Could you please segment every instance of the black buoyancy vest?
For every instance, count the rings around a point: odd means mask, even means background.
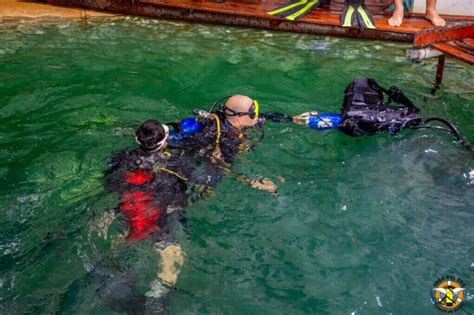
[[[422,120],[421,116],[418,114],[419,110],[403,93],[399,88],[392,87],[387,91],[374,80],[363,77],[359,77],[354,79],[352,83],[346,87],[344,101],[342,111],[342,121],[339,127],[343,132],[351,136],[370,135],[380,131],[395,134],[404,128],[420,124]],[[388,95],[388,102],[384,102],[384,93]],[[398,103],[402,106],[397,106],[391,105],[391,101]]]

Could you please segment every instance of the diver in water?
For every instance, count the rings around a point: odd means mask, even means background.
[[[197,110],[192,111],[198,116],[196,120],[200,127],[198,131],[181,140],[171,144],[170,146],[181,149],[198,160],[206,162],[212,165],[223,174],[230,174],[254,188],[268,191],[276,195],[277,186],[268,178],[251,178],[247,176],[233,172],[231,166],[235,159],[237,154],[248,151],[255,147],[256,143],[262,139],[264,134],[264,119],[260,115],[260,110],[258,101],[244,95],[232,95],[223,97],[214,102],[209,111]]]
[[[184,149],[191,148],[188,152],[194,156],[214,164],[223,163],[229,165],[233,163],[237,154],[241,152],[247,151],[253,147],[249,135],[249,130],[257,125],[260,132],[263,132],[263,122],[259,117],[259,102],[247,96],[241,95],[233,95],[221,98],[214,102],[209,111],[195,110],[193,112],[198,115],[197,122],[201,126],[201,130],[184,140],[180,147]]]
[[[155,243],[155,249],[161,257],[160,271],[157,275],[157,279],[152,282],[151,289],[146,295],[150,298],[162,298],[176,283],[180,268],[184,261],[185,254],[175,239],[173,229],[179,221],[186,226],[184,211],[189,196],[190,186],[199,184],[210,185],[213,177],[207,172],[202,182],[196,175],[198,168],[193,158],[175,150],[167,150],[167,143],[169,131],[168,126],[161,124],[158,120],[151,119],[140,125],[135,134],[135,139],[138,145],[138,149],[122,151],[110,160],[105,176],[106,188],[119,193],[120,202],[117,211],[107,213],[104,217],[108,222],[100,224],[107,229],[117,212],[121,214],[126,218],[129,228],[125,239],[129,241],[140,241],[150,237]]]
[[[471,146],[455,126],[443,117],[433,116],[424,118],[420,115],[420,111],[406,95],[398,88],[394,86],[387,90],[378,84],[375,80],[364,77],[359,77],[354,79],[352,83],[346,87],[341,113],[330,113],[306,112],[292,117],[281,113],[270,112],[263,115],[266,119],[277,122],[291,122],[304,125],[316,130],[338,129],[346,134],[352,136],[372,135],[378,133],[396,134],[405,128],[416,129],[435,129],[447,131],[453,134],[466,149],[471,150]],[[447,127],[432,125],[433,122],[441,123]],[[389,98],[386,102],[384,95]]]
[[[108,164],[108,168],[105,172],[105,179],[108,190],[117,192],[121,195],[118,211],[128,218],[129,230],[126,239],[132,241],[139,241],[145,239],[151,234],[159,241],[164,240],[172,242],[169,223],[171,214],[176,213],[179,220],[184,220],[183,210],[187,201],[188,182],[193,176],[196,169],[196,164],[190,157],[175,151],[166,150],[169,128],[153,119],[142,123],[137,130],[135,139],[138,145],[138,149],[130,150],[124,150],[113,157]]]

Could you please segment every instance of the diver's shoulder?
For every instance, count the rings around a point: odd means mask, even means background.
[[[110,157],[107,163],[108,167],[111,168],[117,167],[122,164],[127,162],[137,157],[138,155],[138,150],[136,149],[124,149],[122,150],[117,152]]]
[[[139,155],[138,149],[122,149],[111,156],[110,160],[114,160],[118,161],[119,160],[123,160],[127,159],[131,157],[134,157]]]

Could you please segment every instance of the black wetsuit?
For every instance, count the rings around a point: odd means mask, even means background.
[[[197,132],[173,145],[199,160],[212,164],[221,163],[231,165],[234,161],[238,153],[248,151],[252,146],[247,131],[241,131],[234,127],[219,113],[215,116],[207,118],[199,117],[198,122],[202,127],[201,131]],[[217,150],[220,154],[221,159],[216,160],[216,156]],[[218,124],[216,120],[216,117],[220,120]]]
[[[142,240],[152,233],[160,239],[168,239],[172,238],[171,228],[176,218],[183,223],[185,219],[183,210],[187,203],[188,198],[191,191],[190,187],[199,183],[204,183],[208,179],[204,176],[199,176],[197,165],[193,158],[180,152],[162,152],[148,153],[137,149],[135,150],[123,151],[119,153],[110,160],[108,169],[105,173],[106,187],[110,190],[120,193],[120,202],[118,210],[126,216],[129,226],[129,232],[127,238],[131,240]]]

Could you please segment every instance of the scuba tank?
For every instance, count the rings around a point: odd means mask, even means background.
[[[171,130],[168,142],[171,143],[181,140],[195,133],[201,131],[202,127],[195,118],[186,118],[176,123],[168,123],[167,125],[173,126],[175,130]]]
[[[341,114],[335,113],[328,113],[306,112],[292,117],[288,115],[274,112],[264,113],[265,118],[275,122],[291,122],[305,125],[315,130],[338,129],[351,136],[372,135],[378,132],[386,132],[393,135],[405,128],[418,129],[435,129],[449,132],[455,136],[466,149],[471,151],[472,147],[453,124],[443,117],[433,116],[424,118],[419,114],[419,110],[405,95],[402,90],[394,86],[387,90],[378,84],[375,80],[364,77],[357,77],[346,88]],[[431,125],[432,121],[444,124],[446,127]],[[384,101],[384,95],[388,95],[388,100]],[[399,105],[393,105],[393,101]]]
[[[306,124],[309,128],[317,130],[323,130],[334,129],[338,128],[341,122],[342,116],[337,113],[326,113],[310,112],[308,117],[306,119]]]

